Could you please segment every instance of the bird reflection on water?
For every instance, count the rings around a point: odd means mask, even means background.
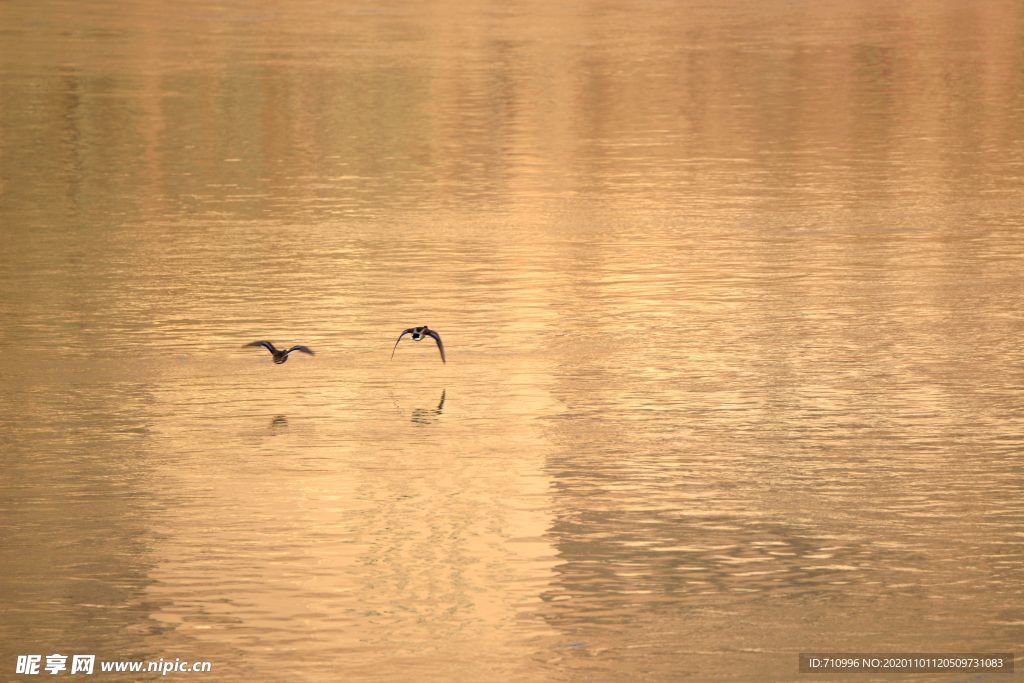
[[[443,389],[440,400],[436,408],[432,409],[426,408],[419,408],[413,409],[411,416],[411,421],[416,424],[421,425],[429,424],[436,420],[442,414],[446,398],[446,389]]]
[[[276,435],[282,433],[288,429],[288,418],[284,415],[278,415],[273,417],[270,423],[269,430],[272,435]]]
[[[430,408],[420,407],[412,409],[410,416],[410,421],[414,424],[423,426],[434,422],[442,415],[446,399],[446,389],[443,389],[438,403],[436,407]],[[404,417],[405,413],[400,404],[396,396],[392,393],[392,399],[398,412]]]

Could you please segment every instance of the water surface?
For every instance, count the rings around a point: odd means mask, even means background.
[[[531,2],[80,3],[20,1],[0,3],[0,557],[3,668],[18,654],[93,653],[104,659],[208,659],[218,680],[738,680],[795,678],[799,651],[1024,651],[1024,318],[1024,201],[1024,9],[1012,2]],[[251,340],[309,344],[318,353],[275,365]],[[424,323],[444,335],[447,365],[430,341],[392,346],[401,329]]]

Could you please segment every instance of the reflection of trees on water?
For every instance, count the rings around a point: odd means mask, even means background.
[[[877,548],[835,547],[835,539],[818,537],[780,522],[750,522],[738,516],[713,514],[692,516],[684,512],[610,509],[586,511],[559,519],[550,530],[559,549],[562,562],[555,569],[558,580],[541,596],[550,604],[549,620],[561,627],[600,623],[605,619],[617,623],[629,612],[651,616],[662,610],[668,619],[686,605],[691,607],[743,594],[777,599],[786,596],[823,596],[840,591],[836,585],[864,579],[864,573],[857,569],[868,555],[877,563]]]
[[[96,197],[117,196],[119,208],[140,209],[157,200],[188,213],[202,206],[233,215],[259,217],[272,210],[283,219],[303,218],[312,201],[339,210],[404,206],[422,208],[442,185],[455,200],[504,191],[515,181],[535,190],[631,191],[632,178],[661,174],[659,186],[702,196],[707,188],[693,179],[732,176],[761,187],[767,163],[777,173],[777,157],[765,148],[791,153],[794,166],[781,175],[785,187],[871,181],[889,167],[893,145],[930,159],[946,143],[964,153],[941,157],[947,163],[966,163],[952,172],[969,179],[982,149],[989,164],[1010,164],[1021,124],[1013,98],[991,96],[1015,84],[1022,57],[1012,36],[998,28],[1019,24],[1022,11],[1011,3],[975,3],[966,14],[975,27],[965,32],[961,21],[941,21],[945,10],[922,11],[921,25],[933,27],[935,40],[922,45],[905,33],[908,19],[894,7],[861,26],[840,7],[836,20],[851,29],[830,37],[828,49],[786,40],[794,34],[774,35],[778,22],[686,15],[685,23],[693,22],[691,39],[678,40],[679,24],[664,17],[634,26],[643,42],[577,53],[576,31],[600,30],[598,16],[578,16],[565,25],[564,39],[538,42],[497,39],[481,40],[479,68],[436,71],[413,61],[382,64],[369,53],[318,62],[261,61],[259,68],[240,66],[236,57],[251,48],[251,36],[226,33],[220,41],[188,43],[182,48],[202,55],[203,71],[181,70],[166,62],[188,31],[168,30],[165,17],[125,16],[118,63],[104,50],[85,51],[55,38],[44,56],[14,30],[6,52],[32,54],[39,63],[33,79],[6,79],[7,99],[24,105],[0,109],[0,129],[32,131],[33,145],[6,145],[5,167],[19,170],[18,182],[27,210],[57,212],[95,204]],[[450,44],[451,16],[439,11],[420,36],[424,49],[444,51]],[[737,41],[779,44],[775,52],[729,50],[714,42],[696,50],[702,35],[735,35]],[[274,26],[286,35],[302,35],[308,25],[284,14]],[[841,150],[847,153],[832,166],[803,148],[809,139],[815,150]],[[797,35],[820,30],[813,17],[789,18]],[[347,32],[345,17],[328,20],[324,31]],[[931,47],[958,45],[959,59]],[[195,18],[185,13],[177,21],[190,28]],[[308,177],[332,178],[331,183],[305,183]],[[542,174],[534,161],[541,153],[547,160]],[[551,71],[568,59],[578,68]],[[945,183],[943,174],[915,182]],[[643,13],[629,13],[630,22],[644,22]],[[39,206],[39,195],[50,196],[52,206]],[[244,201],[223,196],[232,187]],[[98,172],[115,166],[124,173]]]
[[[133,379],[111,378],[98,374],[81,374],[75,383],[62,381],[47,385],[35,378],[24,383],[16,374],[8,379],[0,402],[4,415],[17,415],[17,423],[0,423],[0,430],[14,435],[5,453],[4,477],[0,478],[0,510],[5,524],[4,542],[0,548],[1,584],[17,596],[6,609],[0,632],[0,655],[38,652],[47,646],[62,652],[141,652],[146,634],[159,635],[166,627],[150,616],[160,607],[146,597],[159,539],[151,524],[157,509],[154,463],[164,455],[153,435],[152,409],[157,401],[151,384]]]

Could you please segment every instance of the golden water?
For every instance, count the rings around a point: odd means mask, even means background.
[[[799,651],[1024,651],[1024,210],[1024,7],[1015,2],[739,2],[341,2],[0,2],[0,671],[13,676],[15,654],[92,653],[103,659],[210,659],[216,680],[754,680],[795,678]],[[308,344],[318,353],[275,366],[252,339]],[[403,328],[427,323],[443,335],[449,362],[442,365],[432,341],[392,343]]]

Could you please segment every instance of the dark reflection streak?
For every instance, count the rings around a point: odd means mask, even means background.
[[[63,114],[65,146],[70,157],[69,163],[70,169],[65,175],[67,184],[66,195],[70,206],[77,209],[79,205],[79,197],[81,185],[81,180],[84,176],[84,169],[82,156],[80,123],[81,91],[81,78],[73,71],[62,78],[64,93],[64,110]]]

